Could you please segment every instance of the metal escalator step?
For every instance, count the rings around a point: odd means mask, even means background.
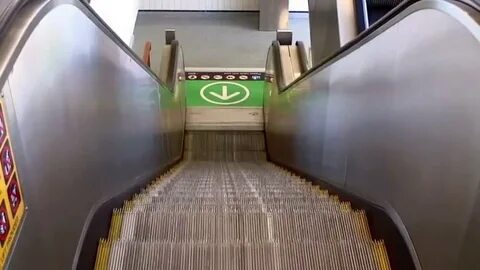
[[[340,218],[333,215],[329,217],[321,216],[310,216],[306,215],[298,216],[285,215],[281,217],[270,217],[262,214],[250,215],[239,215],[219,216],[211,214],[186,214],[182,216],[172,214],[166,215],[149,216],[142,213],[134,218],[127,216],[124,221],[125,226],[120,237],[115,239],[142,240],[160,240],[182,242],[192,241],[217,243],[222,242],[241,241],[248,243],[270,241],[272,237],[278,242],[313,240],[317,241],[324,240],[369,239],[370,235],[363,227],[361,218],[357,217]],[[340,229],[333,232],[327,229],[335,226]],[[345,224],[351,224],[356,225],[351,227]]]
[[[387,252],[383,241],[372,240],[365,212],[352,209],[349,203],[340,201],[337,196],[332,196],[305,180],[265,160],[265,145],[262,133],[251,132],[247,135],[236,132],[221,132],[214,134],[203,132],[187,133],[185,146],[188,159],[154,181],[142,191],[113,212],[108,237],[99,241],[95,269],[302,269],[390,269]]]
[[[115,241],[110,244],[110,256],[103,261],[104,269],[329,269],[388,269],[387,262],[380,256],[384,254],[384,243],[377,241],[354,241],[332,242],[318,242],[314,241],[283,243],[257,243],[253,244],[237,243],[220,244],[214,243],[178,243],[163,241]]]

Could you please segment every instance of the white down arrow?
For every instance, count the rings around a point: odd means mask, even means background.
[[[245,86],[241,84],[234,82],[215,82],[206,85],[201,88],[200,92],[200,96],[206,101],[212,104],[220,105],[224,106],[228,105],[232,105],[240,103],[248,99],[250,95],[249,89]],[[218,93],[220,89],[218,88],[221,87],[221,93]]]
[[[228,88],[225,84],[223,87],[222,85],[222,93],[221,95],[217,93],[213,92],[210,92],[210,94],[224,101],[230,100],[231,99],[241,94],[239,93],[241,92],[235,92],[229,95],[228,92]]]

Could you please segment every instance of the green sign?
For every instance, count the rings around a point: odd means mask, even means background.
[[[209,80],[189,80],[186,82],[187,100],[187,106],[218,107],[230,106],[231,107],[263,107],[263,94],[265,83],[263,80],[252,81],[252,80],[247,81],[233,80],[229,81]]]

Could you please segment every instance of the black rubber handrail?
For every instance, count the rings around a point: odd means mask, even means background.
[[[309,69],[309,59],[306,47],[302,41],[297,41],[296,44],[299,56],[300,64],[300,70],[302,74],[308,71]]]
[[[423,0],[406,0],[400,4],[389,12],[383,17],[366,30],[358,35],[357,37],[342,47],[330,56],[326,58],[320,63],[313,67],[289,84],[284,87],[279,87],[279,92],[282,93],[287,91],[306,77],[315,72],[323,69],[352,48],[360,44],[366,40],[380,28],[402,12],[414,4]],[[460,3],[466,5],[480,13],[480,5],[476,2],[480,0],[448,0],[444,2]],[[284,81],[282,70],[282,66],[274,65],[275,78],[276,76],[278,81]],[[273,55],[275,63],[279,61],[280,54],[276,55],[275,50]]]
[[[6,27],[11,19],[15,17],[15,14],[29,1],[27,0],[13,0],[2,12],[0,9],[0,39],[1,39],[3,31]]]
[[[278,40],[272,42],[271,48],[273,56],[273,60],[275,75],[275,77],[279,91],[282,91],[287,85],[285,81],[285,79],[283,75],[283,67],[281,62],[280,43]]]
[[[401,3],[403,1],[401,0],[366,0],[366,2],[368,6],[381,7],[393,7]]]
[[[281,57],[280,46],[282,46],[279,41],[273,41],[272,44],[272,49],[274,65],[275,73],[277,74],[275,78],[276,78],[277,84],[280,92],[285,90],[288,84],[284,77],[283,68],[284,68],[281,62]],[[300,65],[301,74],[303,74],[309,70],[308,59],[308,55],[304,43],[300,41],[296,41],[296,45],[298,49],[298,53]]]
[[[342,47],[337,51],[330,56],[326,58],[320,63],[313,67],[289,84],[287,85],[282,84],[278,83],[278,88],[280,93],[285,92],[294,85],[301,80],[307,76],[319,70],[323,69],[324,66],[328,64],[341,55],[345,52],[349,50],[353,47],[362,42],[372,34],[379,28],[383,25],[406,9],[413,4],[422,0],[408,0],[400,4],[381,19],[366,30],[360,34],[354,39]],[[272,45],[273,53],[274,69],[275,75],[277,82],[284,82],[285,80],[283,77],[282,67],[280,61],[280,49],[276,54],[275,41]]]
[[[178,62],[179,52],[180,48],[179,43],[177,40],[173,40],[170,45],[171,46],[169,63],[168,64],[168,69],[167,73],[166,82],[165,82],[169,90],[173,92],[175,91],[175,87],[178,75],[177,76]]]

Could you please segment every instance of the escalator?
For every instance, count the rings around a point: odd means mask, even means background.
[[[246,82],[254,76],[263,87],[252,106],[194,106],[189,103],[187,85],[197,84],[212,74],[186,72],[181,44],[170,30],[166,38],[159,75],[151,70],[148,52],[142,61],[83,1],[69,0],[11,1],[0,17],[0,137],[4,139],[0,157],[5,184],[0,184],[0,268],[19,269],[424,269],[478,269],[480,210],[479,92],[473,86],[480,85],[480,35],[478,6],[473,2],[437,0],[407,1],[392,9],[399,1],[371,1],[388,4],[389,13],[344,47],[312,69],[304,44],[280,33],[269,49],[263,74],[243,75]],[[243,102],[232,81],[219,80],[209,97],[237,104]],[[18,208],[20,189],[23,208]]]
[[[185,160],[170,171],[154,181],[140,193],[124,203],[123,208],[114,210],[108,238],[100,240],[95,269],[391,269],[383,240],[372,240],[365,211],[353,210],[350,205],[307,181],[265,160],[264,135],[260,132],[196,132],[186,135]]]

